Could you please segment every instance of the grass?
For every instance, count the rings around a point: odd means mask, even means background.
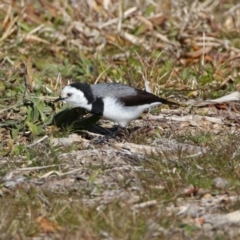
[[[182,102],[217,98],[239,90],[239,18],[238,1],[231,0],[215,1],[95,1],[82,2],[80,7],[74,2],[24,0],[20,2],[6,1],[0,5],[0,159],[1,168],[0,211],[0,239],[10,239],[48,237],[52,239],[195,239],[228,239],[230,235],[238,237],[238,225],[220,232],[216,229],[206,231],[199,218],[190,214],[179,214],[184,207],[193,204],[203,208],[209,214],[226,214],[239,209],[239,187],[240,183],[239,158],[239,103],[223,104],[219,106],[191,107],[161,107],[166,111],[165,117],[173,117],[198,115],[223,118],[223,124],[212,123],[206,120],[181,122],[162,119],[158,121],[136,120],[129,125],[130,130],[100,146],[85,139],[92,139],[96,136],[86,131],[105,132],[110,123],[103,122],[99,117],[88,115],[83,110],[52,102],[68,82],[118,82],[140,88],[145,88],[144,79],[148,80],[153,93]],[[174,140],[185,145],[206,148],[205,154],[189,157],[182,148],[161,153],[164,139]],[[67,137],[73,143],[68,146],[53,145],[53,139]],[[218,177],[226,179],[229,183],[222,189],[215,186],[214,179]],[[204,201],[210,194],[213,206],[205,205]],[[143,152],[146,146],[152,148],[152,153]],[[155,114],[159,115],[159,109],[152,109]],[[77,138],[73,136],[72,132],[77,132]],[[119,147],[118,143],[123,143],[125,147]],[[228,200],[217,200],[229,196]],[[135,153],[133,146],[138,147]]]

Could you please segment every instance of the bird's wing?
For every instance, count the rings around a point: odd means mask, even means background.
[[[100,83],[95,85],[91,85],[91,88],[94,96],[99,98],[106,97],[112,97],[119,98],[120,101],[126,106],[134,106],[147,104],[158,103],[167,104],[171,104],[169,105],[175,104],[179,105],[177,102],[163,98],[157,96],[153,94],[146,91],[133,88],[129,86],[115,83]]]
[[[136,89],[129,86],[115,83],[98,83],[100,84],[92,85],[91,84],[91,88],[93,92],[93,95],[97,97],[114,97],[118,98],[122,97],[138,95]]]
[[[156,103],[166,103],[166,100],[155,95],[151,93],[141,90],[136,90],[137,94],[133,96],[126,96],[120,97],[120,101],[124,103],[125,106],[133,106],[149,104]]]

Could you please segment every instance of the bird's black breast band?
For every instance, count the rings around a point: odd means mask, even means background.
[[[95,114],[96,115],[101,116],[103,115],[104,107],[104,103],[102,98],[96,98],[96,99],[92,104],[92,108],[91,113]]]

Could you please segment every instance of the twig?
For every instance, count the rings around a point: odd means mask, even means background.
[[[38,144],[43,141],[49,137],[50,136],[46,135],[45,136],[35,141],[31,144],[26,147],[29,147],[27,148],[32,147]]]

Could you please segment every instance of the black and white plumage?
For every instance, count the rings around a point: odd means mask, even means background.
[[[148,92],[125,85],[120,84],[116,83],[101,83],[94,85],[90,85],[86,83],[73,83],[68,85],[63,88],[60,97],[56,100],[63,100],[72,105],[83,108],[93,114],[101,116],[117,123],[122,127],[124,127],[131,121],[138,118],[144,111],[150,107],[156,106],[162,104],[172,104],[172,102]]]

